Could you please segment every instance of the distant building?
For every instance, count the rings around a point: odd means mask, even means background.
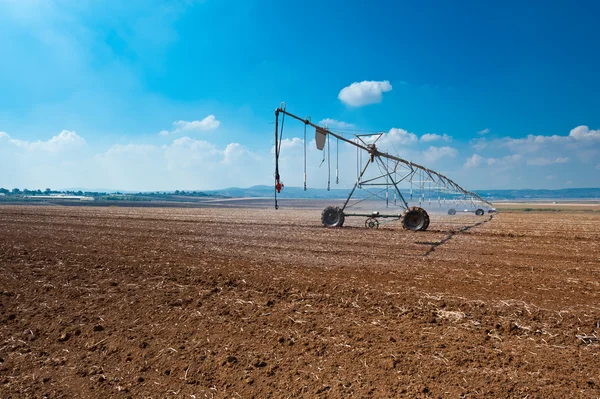
[[[87,201],[94,201],[94,197],[84,196],[73,195],[59,194],[52,194],[48,195],[37,195],[25,196],[24,198],[31,200],[69,200],[74,201],[72,200]]]

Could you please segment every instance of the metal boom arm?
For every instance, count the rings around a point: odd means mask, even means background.
[[[475,193],[466,190],[452,180],[443,175],[423,166],[388,153],[379,151],[375,145],[364,145],[346,138],[327,129],[317,125],[308,120],[293,114],[280,107],[275,110],[275,151],[276,187],[280,189],[282,185],[279,180],[279,155],[281,132],[279,129],[279,115],[288,116],[316,129],[320,134],[333,136],[337,139],[352,145],[369,153],[371,161],[376,157],[380,157],[388,159],[396,163],[395,168],[402,164],[406,166],[413,172],[420,170],[431,179],[429,182],[434,184],[435,188],[451,190],[464,195],[466,197],[480,201],[492,207],[492,204]],[[275,196],[275,205],[277,209],[277,192],[280,191],[276,189]]]

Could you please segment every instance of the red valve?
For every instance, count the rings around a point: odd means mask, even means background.
[[[278,179],[276,181],[275,187],[278,193],[280,193],[284,186],[283,182],[279,182],[281,181]]]

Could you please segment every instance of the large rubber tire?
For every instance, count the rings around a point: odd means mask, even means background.
[[[478,209],[475,211],[475,215],[479,216],[483,216],[485,213],[486,212],[482,209]]]
[[[430,223],[430,219],[427,212],[424,210],[423,210],[425,218],[425,223],[422,228],[421,230],[424,231],[428,228]]]
[[[456,214],[456,210],[452,208],[448,210],[448,215],[454,215]]]
[[[424,209],[417,207],[413,207],[406,210],[403,215],[402,220],[403,228],[407,230],[418,231],[422,231],[426,230],[429,225],[430,220],[428,214]]]
[[[327,206],[322,212],[321,218],[322,224],[326,227],[342,227],[345,221],[345,217],[343,211],[339,207]]]

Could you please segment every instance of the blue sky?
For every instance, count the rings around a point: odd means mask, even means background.
[[[0,187],[55,188],[80,187],[141,190],[210,189],[272,183],[273,110],[284,100],[290,111],[337,129],[383,130],[391,150],[449,176],[468,189],[599,187],[600,183],[600,43],[597,25],[600,3],[593,1],[511,1],[494,4],[478,1],[369,2],[347,1],[317,1],[287,2],[206,0],[150,1],[0,0]],[[287,124],[281,172],[286,185],[302,186],[302,124]],[[325,187],[328,176],[319,166],[322,154],[311,148],[309,152],[309,182],[312,187]],[[354,151],[341,146],[341,187],[349,187],[355,178]]]

